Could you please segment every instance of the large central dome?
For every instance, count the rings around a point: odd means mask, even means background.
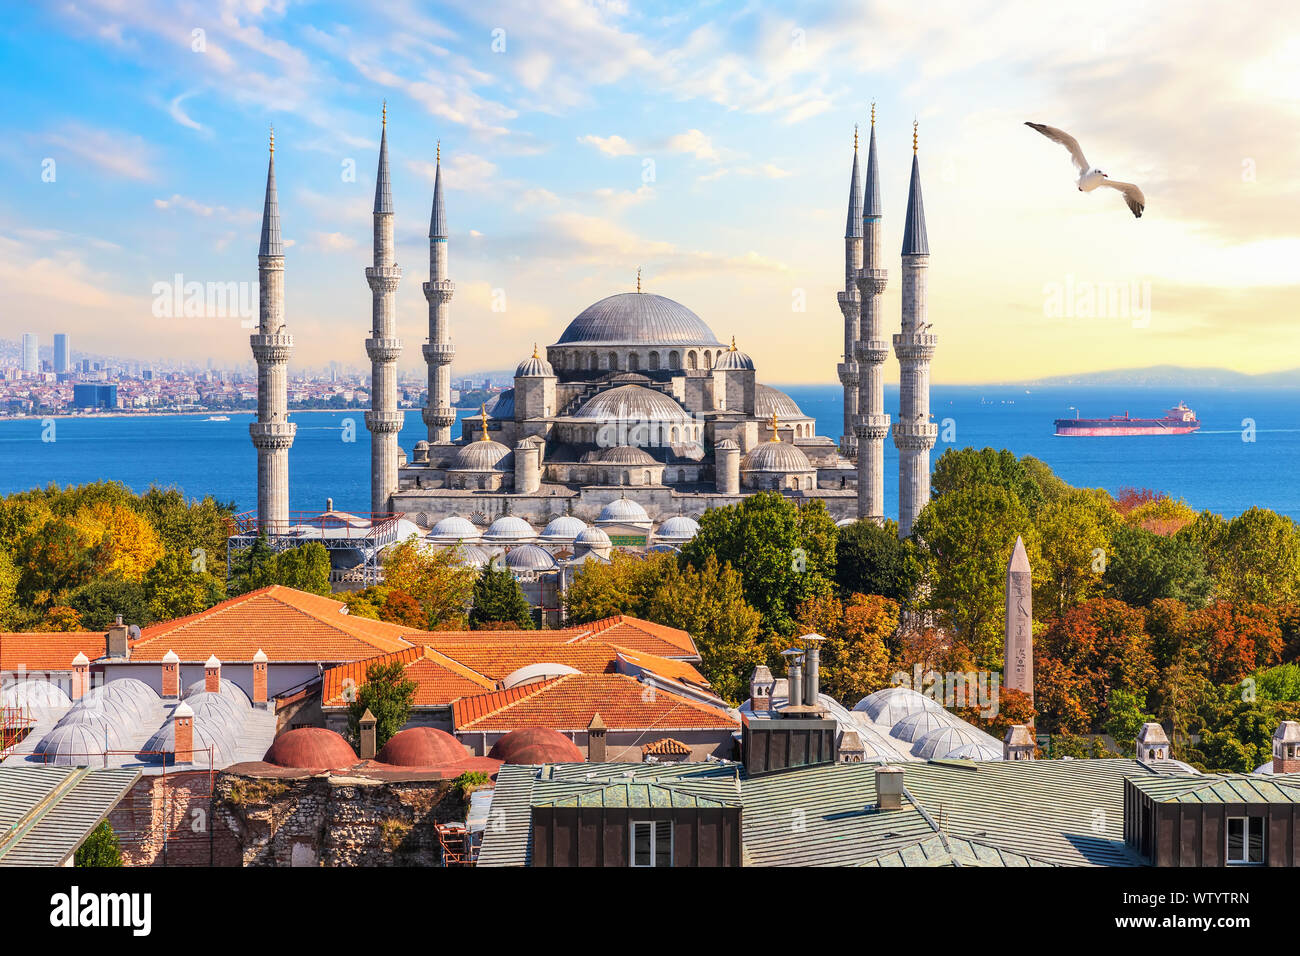
[[[635,292],[612,295],[591,305],[571,321],[556,344],[645,345],[681,345],[714,346],[721,345],[707,325],[692,311],[679,303],[659,295]]]

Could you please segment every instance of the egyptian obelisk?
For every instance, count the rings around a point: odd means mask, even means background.
[[[1008,565],[1006,584],[1006,614],[1003,686],[1023,692],[1033,699],[1032,588],[1031,570],[1022,538],[1018,536]]]

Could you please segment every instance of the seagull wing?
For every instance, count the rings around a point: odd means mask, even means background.
[[[1079,174],[1084,172],[1090,167],[1077,140],[1062,130],[1054,127],[1030,122],[1026,122],[1025,124],[1053,141],[1065,146],[1070,153],[1074,164]]]
[[[1145,196],[1137,185],[1108,179],[1104,179],[1101,184],[1115,189],[1121,192],[1129,208],[1138,219],[1142,216],[1145,206]]]

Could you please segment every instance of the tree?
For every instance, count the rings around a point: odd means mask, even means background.
[[[477,573],[475,569],[462,563],[461,548],[430,548],[411,536],[386,550],[383,563],[384,583],[389,587],[406,593],[419,603],[425,614],[425,627],[430,630],[464,629]]]
[[[588,560],[576,575],[565,596],[566,616],[571,623],[585,623],[623,614],[647,619],[649,615],[648,606],[653,593],[678,563],[676,556],[668,553],[651,553],[636,555],[615,551],[609,563]]]
[[[878,595],[853,594],[843,603],[834,595],[814,597],[800,606],[796,630],[801,633],[814,632],[827,639],[820,650],[820,682],[822,691],[850,707],[864,696],[889,685],[893,671],[887,641],[898,627],[899,615],[897,602]]]
[[[52,632],[69,632],[82,630],[83,626],[80,613],[74,609],[65,605],[55,605],[48,610],[41,622],[40,630]]]
[[[331,591],[329,578],[331,567],[329,552],[320,542],[310,542],[278,553],[271,548],[264,535],[260,535],[249,548],[238,550],[232,557],[232,576],[229,589],[231,595],[243,594],[272,585],[281,585],[321,595],[329,595]]]
[[[134,582],[140,581],[149,568],[161,558],[164,550],[156,532],[150,523],[127,504],[97,501],[76,511],[70,520],[83,542],[94,554],[97,573]]]
[[[901,604],[909,602],[916,586],[918,565],[915,559],[915,545],[911,540],[901,541],[898,537],[898,527],[895,521],[886,521],[882,526],[868,520],[860,520],[838,530],[836,546],[836,581],[842,599],[854,594],[869,594],[880,595]]]
[[[117,616],[121,615],[123,622],[130,625],[144,626],[152,622],[144,587],[141,583],[114,578],[97,578],[79,587],[68,595],[67,605],[78,613],[83,627],[90,630],[104,630],[114,625]]]
[[[226,597],[224,584],[211,573],[193,570],[194,560],[185,554],[171,550],[145,574],[143,582],[144,593],[151,619],[157,621],[174,619],[206,610]]]
[[[800,604],[817,595],[831,593],[836,565],[836,528],[823,502],[817,499],[800,507],[777,492],[759,492],[730,507],[709,509],[700,520],[700,532],[682,548],[682,562],[699,570],[712,554],[720,565],[729,565],[740,573],[747,603],[760,612],[765,629],[773,633],[788,633],[793,625],[793,615]]]
[[[18,618],[18,590],[20,574],[18,568],[7,551],[0,547],[0,631],[13,630]]]
[[[63,519],[51,517],[35,532],[21,539],[18,544],[17,565],[20,573],[18,591],[20,601],[38,608],[48,607],[57,598],[89,581],[95,569],[95,561],[91,549],[86,546],[76,528]]]
[[[945,451],[936,462],[931,482],[932,499],[938,499],[948,494],[984,485],[991,485],[1003,489],[1012,495],[1033,514],[1046,500],[1045,483],[1050,491],[1059,490],[1042,474],[1046,466],[1033,459],[1033,473],[1007,449],[996,450],[987,447],[979,450],[972,448],[951,448]]]
[[[1210,596],[1211,584],[1202,555],[1191,541],[1178,535],[1168,537],[1137,527],[1119,525],[1114,529],[1103,579],[1109,596],[1135,606],[1145,606],[1159,599],[1172,599],[1194,606],[1202,606]]]
[[[360,720],[367,708],[376,719],[376,749],[381,748],[409,719],[418,685],[415,681],[407,678],[404,667],[399,661],[386,664],[375,663],[368,666],[365,681],[357,691],[356,699],[349,705],[349,732],[355,744],[360,742]]]
[[[469,616],[471,628],[478,628],[490,623],[511,623],[520,629],[530,630],[535,628],[531,607],[512,572],[505,568],[497,569],[490,564],[482,568],[473,588],[473,606]]]
[[[1248,604],[1234,605],[1224,600],[1191,614],[1186,624],[1188,639],[1206,665],[1208,677],[1217,684],[1236,683],[1253,671],[1280,663],[1283,644],[1282,632],[1275,612],[1265,606]]]
[[[178,489],[152,487],[139,499],[138,508],[154,527],[164,547],[170,551],[178,551],[187,555],[193,560],[202,556],[204,569],[219,579],[224,578],[226,570],[226,545],[231,529],[235,506],[234,502],[220,503],[210,496],[197,500],[187,501]]]
[[[1143,724],[1150,722],[1158,722],[1156,717],[1146,712],[1146,694],[1119,689],[1112,689],[1107,697],[1105,721],[1102,726],[1103,732],[1111,736],[1121,748],[1136,740],[1138,734]]]
[[[1040,508],[1035,524],[1039,539],[1041,569],[1035,568],[1042,583],[1035,601],[1035,609],[1060,614],[1101,591],[1105,555],[1110,551],[1112,533],[1119,520],[1105,493],[1090,490],[1072,489],[1046,503]]]
[[[1230,601],[1275,604],[1300,600],[1300,532],[1290,518],[1265,509],[1251,508],[1229,523],[1219,558],[1216,580],[1218,596]]]
[[[123,867],[123,863],[118,838],[108,821],[104,820],[94,829],[74,854],[74,864],[78,867]]]
[[[701,657],[700,669],[717,695],[732,704],[739,704],[746,696],[750,676],[757,666],[768,661],[770,649],[762,638],[761,615],[746,602],[742,579],[734,569],[720,564],[715,556],[705,556],[701,568],[669,562],[663,565],[664,576],[647,601],[644,616],[648,620],[687,631],[695,641]]]
[[[1165,494],[1136,504],[1124,514],[1124,523],[1165,536],[1174,534],[1195,520],[1197,513],[1181,500],[1174,500]]]

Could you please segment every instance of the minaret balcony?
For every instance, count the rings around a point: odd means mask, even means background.
[[[422,346],[422,352],[426,364],[439,365],[448,365],[452,363],[455,353],[455,347],[449,343],[427,343]]]
[[[855,363],[838,363],[837,368],[840,382],[847,386],[854,386],[860,383],[860,374],[858,365]]]
[[[372,292],[380,292],[387,294],[395,292],[402,275],[401,267],[395,265],[390,266],[371,266],[365,268],[365,275]]]
[[[426,425],[440,427],[449,427],[455,423],[457,417],[454,409],[447,407],[432,407],[426,406],[422,411],[422,418]]]
[[[938,424],[918,419],[910,422],[898,422],[893,425],[893,434],[895,445],[901,450],[928,450],[934,447],[938,436]]]
[[[423,283],[423,291],[426,298],[430,303],[450,301],[454,294],[455,286],[451,280],[441,279],[442,280],[427,281]]]
[[[890,416],[886,414],[868,415],[856,415],[853,425],[854,433],[860,441],[883,441],[890,433]]]
[[[281,364],[287,362],[294,344],[293,335],[286,333],[272,333],[268,334],[256,333],[250,336],[250,343],[255,361],[259,363]]]
[[[395,362],[401,355],[402,347],[400,339],[394,338],[368,338],[365,342],[366,351],[372,362]]]
[[[858,364],[878,365],[883,364],[889,359],[889,346],[884,340],[861,340],[855,343],[854,351]]]
[[[932,333],[904,333],[892,335],[893,347],[897,358],[901,361],[928,361],[932,358],[937,347],[938,336]]]
[[[373,410],[369,410],[364,413],[364,418],[367,429],[373,434],[397,434],[401,429],[404,423],[404,414],[399,411],[388,412]]]
[[[249,425],[250,436],[255,447],[262,449],[288,449],[293,443],[296,432],[296,423],[287,422],[254,422]]]
[[[860,295],[881,295],[887,286],[888,271],[884,269],[872,269],[864,268],[857,271],[856,279]]]

